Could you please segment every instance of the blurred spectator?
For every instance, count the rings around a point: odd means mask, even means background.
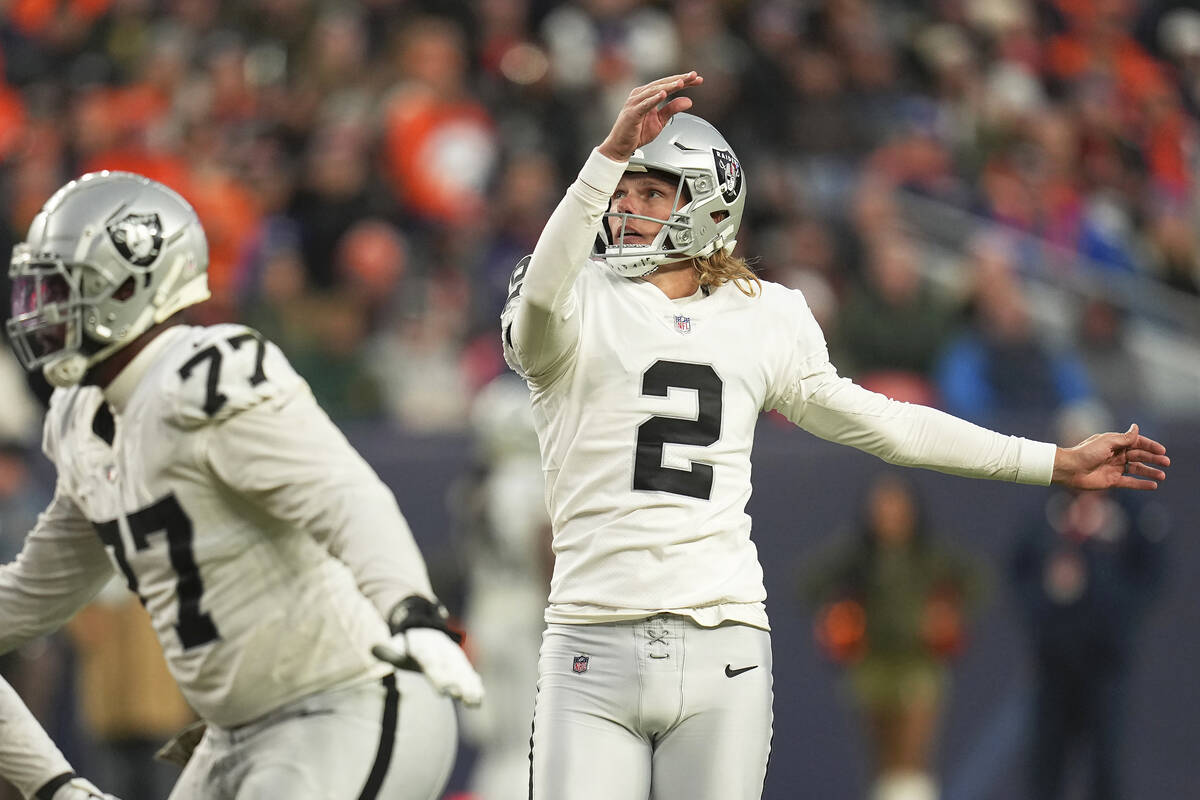
[[[1027,739],[1030,743],[1029,783],[1031,800],[1062,800],[1073,795],[1071,765],[1081,762],[1087,797],[1110,800],[1126,797],[1122,784],[1122,746],[1130,671],[1136,660],[1136,634],[1160,585],[1165,567],[1164,538],[1167,526],[1160,509],[1140,502],[1134,493],[1074,492],[1055,489],[1031,520],[1014,548],[1010,567],[1012,587],[1022,610],[1034,665],[1034,708]],[[1076,442],[1094,419],[1078,424],[1072,414],[1060,419],[1060,443]]]
[[[1029,421],[1048,417],[1059,410],[1089,399],[1092,392],[1084,369],[1074,352],[1054,349],[1038,334],[1024,290],[1013,269],[1010,249],[1002,240],[984,239],[973,246],[974,269],[970,316],[964,330],[950,342],[934,371],[943,408],[953,414],[990,427],[1008,419]]]
[[[1200,10],[1180,6],[1165,13],[1159,21],[1156,33],[1161,47],[1172,60],[1175,67],[1178,84],[1186,108],[1193,118],[1200,112]]]
[[[338,281],[363,311],[369,329],[374,330],[382,321],[388,311],[399,299],[401,283],[408,266],[408,246],[403,234],[388,222],[377,219],[365,219],[354,224],[338,241],[335,252],[335,269]]]
[[[308,319],[299,320],[309,337],[304,347],[292,341],[292,351],[288,353],[293,365],[309,384],[319,403],[333,419],[382,419],[385,413],[383,391],[378,378],[368,361],[368,319],[358,298],[343,291],[308,297],[303,307]]]
[[[1200,244],[1197,237],[1196,226],[1182,214],[1165,211],[1152,221],[1149,233],[1149,268],[1165,285],[1192,295],[1200,295]]]
[[[815,634],[825,654],[844,668],[856,710],[860,713],[871,755],[872,800],[934,800],[938,795],[935,752],[938,730],[948,690],[949,662],[965,646],[966,618],[981,598],[983,575],[978,566],[937,539],[915,488],[893,472],[884,474],[871,483],[862,510],[862,519],[807,571],[802,584],[802,598],[816,611]]]
[[[343,235],[357,222],[365,218],[382,215],[387,203],[375,183],[375,170],[370,158],[371,140],[367,106],[363,98],[348,96],[327,100],[317,125],[306,142],[301,169],[287,214],[297,223],[301,238],[301,250],[310,283],[315,289],[326,290],[333,288],[338,280],[335,271],[337,245]]]
[[[392,91],[387,103],[385,141],[388,172],[392,192],[423,220],[458,225],[477,222],[484,209],[484,190],[495,162],[497,147],[493,122],[487,109],[473,96],[469,88],[464,36],[454,23],[444,19],[429,17],[412,20],[401,35],[398,48],[401,81]]]
[[[406,429],[415,432],[433,432],[460,429],[466,420],[471,398],[470,383],[463,361],[462,342],[468,319],[470,288],[460,275],[448,271],[435,274],[421,281],[410,281],[406,293],[407,307],[370,339],[367,361],[369,369],[382,389],[384,407],[390,417]]]
[[[931,378],[933,366],[951,331],[953,308],[922,276],[916,263],[917,255],[911,243],[899,233],[879,237],[868,245],[868,261],[863,282],[853,290],[841,310],[834,340],[840,366],[862,386],[902,400],[929,405],[937,405]]]
[[[1132,353],[1128,340],[1129,336],[1127,313],[1103,297],[1094,297],[1085,301],[1080,313],[1077,336],[1079,356],[1088,376],[1089,383],[1094,387],[1096,400],[1110,411],[1119,420],[1145,419],[1147,412],[1146,382],[1142,362]],[[1090,404],[1084,403],[1081,408],[1087,409]]]

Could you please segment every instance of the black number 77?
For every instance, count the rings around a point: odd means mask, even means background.
[[[214,416],[227,401],[227,396],[220,392],[218,387],[223,355],[215,344],[200,351],[185,363],[178,371],[183,380],[187,380],[191,375],[194,368],[206,360],[210,363],[206,381],[206,394],[203,409],[210,416]],[[252,340],[256,342],[257,348],[254,371],[249,378],[250,386],[256,386],[265,380],[263,365],[265,353],[265,341],[257,332],[245,332],[230,337],[226,340],[235,351],[245,342]]]
[[[160,532],[165,534],[168,559],[177,576],[176,591],[179,608],[175,628],[184,650],[221,638],[210,615],[200,610],[204,587],[193,551],[193,525],[174,495],[168,495],[155,503],[126,516],[136,553],[146,550],[151,546],[149,537]],[[93,524],[103,543],[110,547],[130,590],[137,594],[145,606],[145,600],[139,592],[139,581],[128,560],[117,519]]]

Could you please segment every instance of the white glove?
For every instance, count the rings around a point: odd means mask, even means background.
[[[80,777],[76,777],[57,789],[52,796],[51,800],[118,800],[114,796],[104,793],[88,780]]]
[[[464,652],[446,633],[436,628],[424,627],[414,627],[394,635],[386,642],[375,645],[372,649],[373,655],[400,668],[420,670],[438,691],[471,707],[478,706],[483,699],[484,691],[480,677],[471,665]]]

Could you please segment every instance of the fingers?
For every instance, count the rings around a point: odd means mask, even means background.
[[[1131,462],[1126,464],[1125,471],[1125,475],[1156,481],[1166,479],[1166,474],[1160,470],[1142,463]]]
[[[1144,436],[1139,435],[1131,447],[1135,448],[1139,450],[1161,455],[1166,453],[1166,449],[1164,445],[1154,440]]]
[[[644,88],[653,88],[657,91],[665,90],[668,91],[676,91],[683,88],[699,85],[703,82],[703,77],[693,70],[688,72],[665,77],[658,79],[647,84]]]
[[[1170,466],[1171,462],[1170,458],[1161,451],[1157,452],[1143,449],[1132,448],[1125,452],[1126,460],[1130,462],[1140,462],[1154,465],[1164,467]]]
[[[1126,475],[1121,477],[1112,485],[1116,488],[1146,491],[1156,490],[1159,487],[1157,481],[1136,478],[1131,476]]]
[[[632,91],[628,102],[638,109],[643,109],[647,111],[670,94],[688,88],[699,85],[703,83],[703,77],[694,71],[659,79],[637,88]]]
[[[667,118],[679,112],[685,111],[693,106],[693,102],[690,98],[682,97],[671,100],[661,111],[662,117]]]

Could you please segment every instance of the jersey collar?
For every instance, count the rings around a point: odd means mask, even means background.
[[[165,330],[144,346],[140,352],[130,361],[103,391],[107,401],[112,407],[115,413],[119,414],[123,412],[133,392],[157,357],[164,350],[179,336],[183,335],[189,329],[185,326],[175,326]]]

